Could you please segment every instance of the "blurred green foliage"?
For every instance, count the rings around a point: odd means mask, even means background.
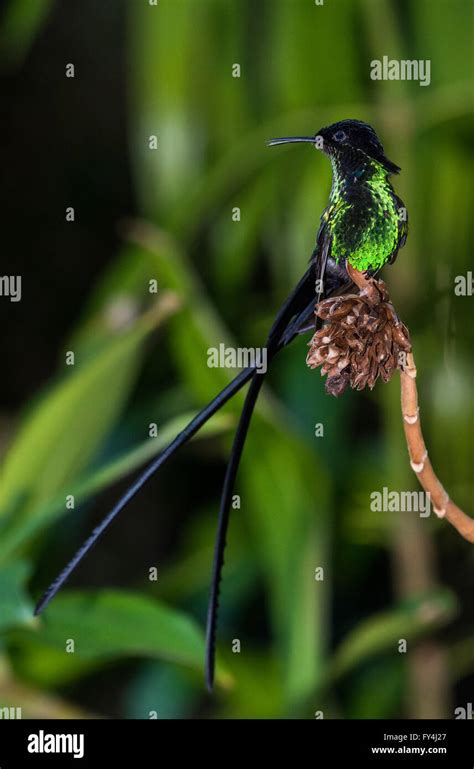
[[[471,298],[454,296],[453,279],[469,270],[473,242],[471,149],[472,125],[472,6],[468,0],[336,0],[317,6],[309,0],[160,0],[157,7],[131,0],[126,4],[129,159],[141,216],[122,225],[123,249],[93,289],[89,303],[63,350],[75,350],[75,366],[62,368],[46,390],[27,406],[3,462],[0,480],[0,626],[6,674],[0,678],[0,701],[35,711],[37,689],[67,698],[67,685],[90,680],[117,661],[137,660],[124,685],[122,716],[146,718],[153,709],[162,717],[185,717],[202,712],[203,625],[220,476],[206,509],[194,509],[192,488],[187,491],[193,519],[155,584],[147,579],[147,563],[135,590],[67,590],[35,621],[24,583],[51,543],[44,533],[76,514],[95,493],[131,472],[168,442],[196,409],[211,399],[228,380],[230,372],[207,368],[207,349],[221,343],[260,344],[279,304],[305,269],[330,183],[329,163],[308,149],[268,150],[263,140],[275,135],[313,132],[331,122],[352,116],[374,124],[392,158],[404,168],[395,185],[410,214],[410,236],[394,267],[384,273],[397,308],[411,330],[418,366],[423,422],[433,464],[458,504],[472,505],[472,433]],[[218,694],[204,712],[226,717],[311,717],[320,709],[328,717],[419,715],[406,702],[411,647],[429,636],[447,651],[449,687],[442,712],[450,716],[457,685],[474,674],[474,655],[465,652],[462,666],[449,663],[449,650],[474,643],[473,603],[459,585],[472,578],[473,556],[448,528],[431,520],[408,520],[409,513],[372,513],[368,504],[372,490],[418,488],[407,460],[399,411],[398,378],[368,394],[349,393],[336,403],[324,394],[320,377],[305,368],[305,340],[298,341],[275,362],[274,393],[265,392],[252,425],[237,485],[243,506],[233,514],[223,587]],[[24,55],[37,27],[47,23],[47,3],[11,1],[6,19],[16,59]],[[431,59],[432,83],[426,89],[415,82],[373,82],[369,76],[371,59],[392,58]],[[147,373],[147,359],[166,356],[166,388],[153,404],[162,418],[157,439],[146,439],[146,426],[157,418],[137,405],[133,390]],[[189,462],[197,461],[210,440],[223,463],[242,401],[240,394],[204,431]],[[111,452],[123,419],[134,422],[136,429],[124,450]],[[442,571],[424,553],[435,540]],[[158,300],[152,300],[146,287],[151,278],[159,280]],[[65,541],[54,562],[65,560],[75,548]],[[399,638],[408,639],[409,655],[398,654]],[[66,495],[75,494],[77,509],[66,510]],[[230,653],[232,638],[241,639],[241,654]],[[158,135],[158,151],[149,151],[148,136]],[[324,423],[324,438],[314,437],[315,423]],[[75,639],[75,654],[64,651],[68,638]],[[232,221],[232,207],[241,208],[241,222]],[[232,64],[240,63],[241,77],[232,77]],[[324,568],[324,580],[314,579],[317,567]],[[427,569],[411,578],[421,562]]]

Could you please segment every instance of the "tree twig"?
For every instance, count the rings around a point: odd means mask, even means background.
[[[461,510],[450,498],[437,476],[429,459],[421,428],[416,381],[417,372],[412,351],[406,355],[406,363],[400,373],[401,393],[401,404],[404,429],[411,466],[424,490],[429,493],[435,514],[440,518],[445,518],[458,532],[467,541],[474,543],[474,520]]]

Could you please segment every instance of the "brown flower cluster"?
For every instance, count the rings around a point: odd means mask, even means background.
[[[409,332],[399,319],[389,297],[385,284],[372,278],[367,280],[366,286],[359,293],[332,297],[322,301],[316,306],[315,315],[326,322],[313,336],[306,362],[312,369],[321,366],[321,375],[327,375],[326,391],[336,397],[342,394],[350,384],[353,389],[361,390],[367,386],[372,389],[379,377],[386,383],[397,368],[403,369],[406,354],[411,351]]]

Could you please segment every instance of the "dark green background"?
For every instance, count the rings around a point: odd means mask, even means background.
[[[234,425],[243,399],[238,398],[141,493],[39,621],[31,619],[33,602],[141,466],[227,382],[232,372],[207,368],[207,348],[223,343],[260,345],[279,305],[305,269],[330,184],[330,164],[308,147],[266,149],[264,141],[273,136],[311,132],[342,118],[364,119],[376,127],[390,158],[404,169],[394,183],[410,214],[408,243],[385,276],[398,311],[411,331],[418,368],[423,425],[433,464],[458,505],[472,511],[472,298],[454,295],[454,278],[472,269],[473,222],[472,211],[473,6],[469,0],[327,0],[319,7],[310,0],[159,0],[156,9],[143,0],[11,1],[2,5],[0,54],[3,115],[0,126],[2,273],[23,275],[23,300],[15,305],[1,298],[2,356],[0,438],[5,454],[0,483],[0,705],[21,706],[24,716],[91,715],[148,718],[151,710],[161,717],[313,717],[318,710],[327,718],[449,717],[474,698],[473,549],[446,524],[407,513],[374,513],[369,504],[373,490],[418,490],[403,440],[398,377],[371,392],[347,393],[337,401],[324,394],[322,379],[305,365],[307,339],[301,338],[278,358],[253,423],[237,485],[242,507],[233,514],[226,560],[219,637],[221,667],[215,699],[203,693],[203,633],[218,499]],[[431,60],[431,84],[370,80],[370,61],[384,57]],[[181,307],[161,322],[152,307],[169,302],[171,290]],[[147,438],[150,421],[158,424],[156,446]],[[146,292],[150,278],[159,280],[158,297]],[[65,207],[75,206],[76,222],[65,222]],[[64,365],[67,350],[75,351],[75,367]],[[75,494],[75,510],[64,509],[67,494]],[[158,151],[148,150],[149,135],[158,135]],[[75,79],[64,77],[68,62],[75,63]],[[241,223],[232,222],[232,207],[241,207]],[[314,437],[315,423],[324,423],[324,437]],[[239,638],[242,653],[232,655],[231,642]],[[399,639],[407,639],[408,654],[398,653]],[[241,78],[232,78],[232,64],[241,64]],[[313,579],[316,567],[324,567],[324,581]],[[67,638],[75,641],[75,653],[65,652]],[[156,583],[147,578],[152,566],[159,570]]]

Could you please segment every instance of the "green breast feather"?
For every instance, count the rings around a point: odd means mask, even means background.
[[[378,269],[387,263],[397,248],[400,234],[398,208],[392,187],[384,174],[375,172],[359,183],[345,187],[338,186],[333,191],[333,201],[327,212],[328,223],[332,237],[331,253],[336,261],[346,260],[355,268],[361,271]]]

